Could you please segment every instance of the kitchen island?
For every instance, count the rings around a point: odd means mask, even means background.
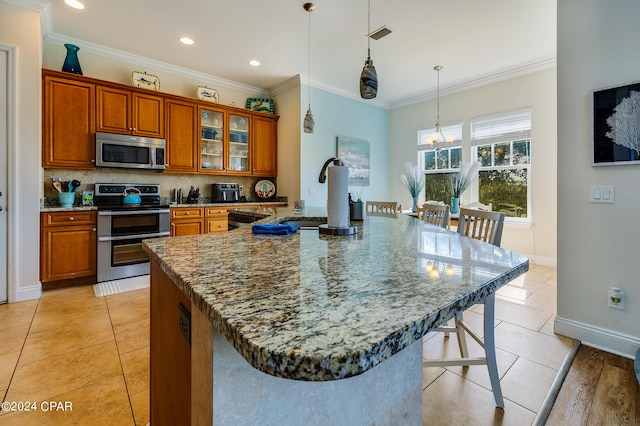
[[[256,235],[249,226],[221,234],[145,240],[145,246],[151,257],[151,424],[188,421],[192,424],[421,424],[422,336],[460,312],[492,296],[497,289],[528,270],[528,260],[525,256],[464,237],[404,215],[369,216],[357,224],[358,232],[350,236],[327,236],[315,230],[301,230],[292,235]],[[325,215],[323,210],[309,208],[301,215],[289,209],[275,209],[261,223],[306,219],[315,220]]]

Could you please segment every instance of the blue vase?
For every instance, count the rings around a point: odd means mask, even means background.
[[[460,199],[455,197],[452,197],[451,200],[451,213],[454,214],[458,214],[459,212],[459,205]]]
[[[83,75],[78,58],[77,53],[80,48],[72,44],[65,44],[67,51],[64,63],[62,69],[62,71],[76,74]]]

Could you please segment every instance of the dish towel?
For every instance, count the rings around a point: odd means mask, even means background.
[[[252,230],[254,234],[262,234],[285,235],[290,235],[296,232],[300,227],[286,223],[284,224],[257,224],[252,226]]]

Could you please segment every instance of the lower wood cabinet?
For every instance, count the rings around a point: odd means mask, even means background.
[[[171,209],[171,236],[195,235],[199,234],[219,232],[228,232],[228,213],[226,208],[214,207],[176,207]]]
[[[96,211],[69,211],[67,212],[51,212],[41,213],[40,281],[44,283],[96,276],[96,245],[97,241],[96,228]]]

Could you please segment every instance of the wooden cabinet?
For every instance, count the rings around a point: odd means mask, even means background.
[[[41,214],[41,234],[40,279],[43,283],[92,276],[96,276],[96,211],[74,211],[72,212],[47,212]]]
[[[165,105],[166,121],[166,167],[165,172],[176,172],[191,173],[196,172],[198,167],[197,163],[198,131],[198,108],[196,104],[192,102],[185,102],[174,100],[166,100]]]
[[[196,148],[199,156],[198,168],[199,172],[224,174],[228,164],[228,143],[225,135],[226,123],[226,115],[224,110],[200,106],[198,114],[199,120],[199,124],[198,137],[199,143]]]
[[[164,100],[162,96],[136,92],[131,90],[97,85],[96,90],[97,114],[97,131],[104,132],[135,135],[160,138],[164,138]]]
[[[278,117],[261,115],[263,116],[252,116],[251,133],[251,148],[250,153],[252,174],[258,176],[277,176],[277,123]]]
[[[250,174],[250,160],[249,141],[253,130],[250,125],[251,121],[251,116],[234,112],[229,114],[228,153],[228,162],[227,173],[231,174],[244,175]]]
[[[182,208],[171,208],[170,231],[170,236],[175,236],[196,235],[204,233],[204,207],[184,207]]]
[[[44,74],[43,83],[43,151],[42,165],[46,168],[62,168],[91,169],[95,168],[95,85],[82,81],[77,81]]]
[[[228,213],[226,208],[214,207],[173,207],[171,210],[171,236],[197,235],[199,234],[228,231]]]
[[[224,232],[228,232],[228,213],[227,209],[218,207],[209,207],[205,209],[206,211],[205,219],[206,223],[206,233]]]

